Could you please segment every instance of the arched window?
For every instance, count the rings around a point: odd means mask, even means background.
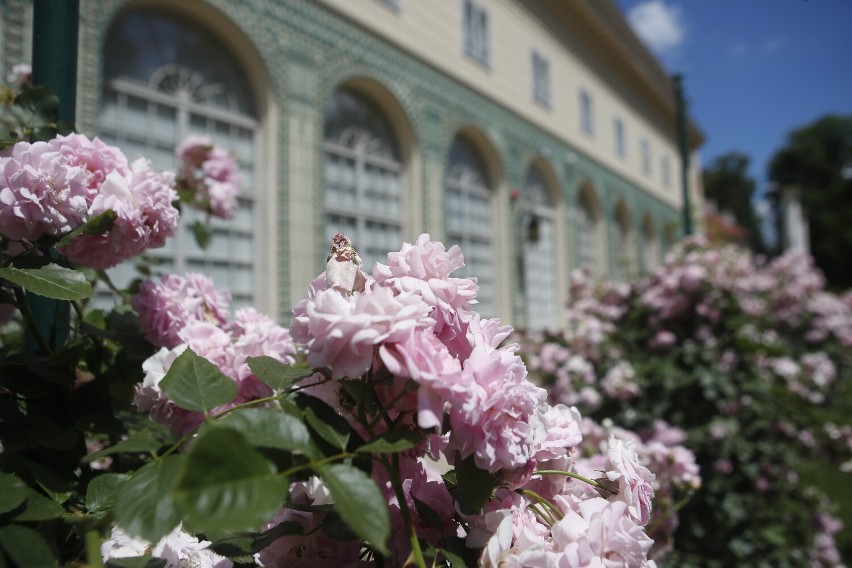
[[[584,190],[580,194],[577,210],[578,216],[576,226],[577,232],[578,260],[581,267],[585,267],[595,276],[600,275],[599,240],[599,223],[593,199],[588,190]]]
[[[255,304],[256,277],[254,265],[257,223],[255,202],[257,191],[255,177],[257,149],[256,134],[259,126],[256,109],[243,68],[216,38],[190,21],[165,11],[145,9],[127,12],[118,16],[109,28],[104,47],[103,104],[99,111],[97,133],[105,142],[119,146],[131,160],[139,156],[148,157],[159,170],[176,169],[175,147],[189,134],[204,134],[235,155],[239,163],[242,183],[238,210],[232,220],[212,219],[213,240],[205,251],[198,246],[191,231],[196,220],[206,221],[206,214],[183,207],[180,231],[161,249],[150,250],[149,256],[157,260],[156,270],[164,272],[202,272],[213,278],[217,286],[231,290],[233,308]],[[112,268],[111,277],[122,285],[135,275],[130,264]]]
[[[660,261],[660,246],[654,230],[654,226],[650,216],[646,216],[643,223],[641,255],[642,268],[646,273],[652,271]]]
[[[496,312],[495,265],[493,233],[495,229],[492,199],[493,191],[482,157],[468,140],[458,135],[452,145],[448,159],[445,200],[448,243],[461,246],[466,265],[465,269],[454,274],[459,276],[470,275],[478,278],[479,289],[477,310],[485,316],[494,316]]]
[[[556,237],[556,203],[548,189],[544,178],[539,168],[531,166],[527,172],[521,196],[523,212],[522,218],[523,226],[522,236],[523,242],[523,278],[526,306],[526,326],[532,329],[554,328],[558,325],[557,317],[560,312],[558,304]]]
[[[349,236],[360,255],[368,272],[376,260],[386,261],[388,251],[398,250],[403,240],[402,218],[403,214],[402,165],[396,139],[388,121],[369,101],[352,91],[344,88],[336,91],[328,101],[325,108],[324,136],[325,230],[328,243],[337,231]]]
[[[612,277],[616,280],[626,280],[633,268],[633,248],[632,235],[629,217],[626,208],[622,202],[616,209],[613,246],[614,260],[612,268]]]

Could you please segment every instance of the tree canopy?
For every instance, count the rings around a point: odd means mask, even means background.
[[[811,252],[818,266],[823,270],[831,286],[835,288],[852,288],[852,265],[849,261],[849,252],[852,248],[852,116],[828,115],[790,133],[784,146],[774,154],[769,167],[769,178],[781,186],[792,186],[801,189],[802,202],[809,220]]]
[[[715,158],[713,162],[703,170],[703,181],[705,197],[716,205],[720,212],[725,211],[731,213],[736,220],[737,224],[747,232],[747,243],[752,250],[760,252],[764,249],[756,215],[751,202],[756,186],[756,181],[747,174],[750,160],[747,155],[737,152],[729,152]]]

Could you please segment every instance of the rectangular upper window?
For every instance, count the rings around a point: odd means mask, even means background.
[[[463,0],[463,40],[465,53],[487,67],[490,61],[489,19],[487,11],[483,5],[473,0]]]
[[[640,143],[641,158],[643,174],[647,175],[651,175],[651,165],[650,144],[648,139],[644,138]]]
[[[626,157],[625,126],[623,120],[617,117],[614,121],[614,128],[615,150],[617,156],[622,158]]]
[[[580,90],[580,115],[581,127],[583,131],[590,135],[594,133],[593,100],[589,92],[585,90]]]
[[[670,161],[667,156],[661,159],[661,172],[663,185],[665,189],[670,189],[672,185],[671,168]]]
[[[549,62],[547,58],[539,52],[534,50],[532,54],[533,90],[534,100],[548,107],[550,103],[550,83]]]

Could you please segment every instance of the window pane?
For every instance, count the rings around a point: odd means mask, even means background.
[[[120,15],[109,29],[104,54],[105,92],[98,122],[98,134],[105,142],[117,144],[131,160],[139,156],[147,157],[158,170],[174,169],[176,165],[175,148],[189,133],[210,134],[215,143],[238,155],[243,186],[254,181],[254,129],[246,125],[253,120],[253,107],[243,72],[223,46],[190,22],[157,10],[136,10]],[[163,261],[153,269],[160,273],[171,272],[201,271],[213,278],[217,287],[231,289],[234,299],[232,309],[254,303],[254,271],[256,215],[251,191],[243,191],[233,220],[214,219],[210,225],[215,235],[210,247],[203,251],[195,241],[192,229],[193,222],[209,223],[206,214],[183,207],[179,231],[163,248],[149,251],[149,256]],[[117,285],[124,286],[137,276],[131,264],[127,263],[108,271]],[[219,107],[214,115],[210,107]],[[100,301],[107,302],[105,294]]]
[[[342,232],[350,238],[368,270],[376,260],[386,261],[387,252],[400,249],[402,237],[403,188],[398,148],[389,123],[376,107],[356,93],[343,89],[337,91],[326,105],[324,134],[325,138],[324,171],[326,218],[326,232],[329,240],[337,232]]]

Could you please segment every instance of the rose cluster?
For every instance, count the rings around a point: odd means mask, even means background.
[[[236,212],[240,187],[239,167],[235,158],[225,149],[215,144],[208,136],[190,135],[177,147],[175,153],[180,162],[176,177],[176,187],[183,200],[192,206],[222,219],[231,219]]]
[[[73,262],[90,268],[103,269],[140,254],[150,248],[162,247],[168,237],[174,234],[180,216],[172,204],[176,197],[170,177],[154,170],[148,161],[140,158],[131,164],[120,150],[80,134],[60,135],[49,141],[20,142],[5,150],[0,158],[0,235],[7,240],[34,243],[45,237],[58,239],[92,219],[111,211],[114,217],[108,229],[78,236],[59,251]]]
[[[484,319],[474,309],[478,288],[475,278],[457,278],[450,275],[465,264],[458,246],[447,248],[424,234],[366,273],[348,239],[340,234],[333,240],[325,271],[311,282],[307,296],[294,307],[290,333],[295,344],[255,324],[250,334],[246,317],[237,312],[236,323],[220,324],[221,298],[197,285],[162,282],[157,293],[149,286],[142,287],[145,298],[135,302],[150,337],[164,343],[168,328],[177,327],[178,346],[166,347],[145,363],[146,379],[137,391],[137,407],[185,435],[204,418],[174,406],[156,386],[182,350],[189,348],[210,361],[240,386],[239,403],[262,395],[244,368],[245,341],[251,335],[252,354],[272,355],[282,361],[304,361],[311,371],[295,385],[302,397],[321,400],[365,442],[383,435],[417,434],[418,443],[411,449],[395,455],[393,467],[372,466],[368,473],[386,498],[392,524],[385,565],[403,566],[413,553],[411,530],[425,547],[446,550],[454,540],[474,551],[481,566],[654,566],[647,556],[653,542],[643,529],[650,519],[655,477],[639,460],[634,441],[610,437],[593,473],[581,461],[582,419],[576,408],[546,403],[546,391],[528,381],[525,365],[517,354],[518,344],[503,344],[512,329],[496,319]],[[271,532],[298,525],[257,553],[253,561],[262,566],[318,566],[363,565],[363,543],[327,532],[332,497],[318,476],[291,482],[289,501],[263,529]],[[484,499],[476,505],[458,491],[470,484],[471,475],[485,489]],[[174,303],[191,299],[188,310],[175,309]]]
[[[203,275],[191,273],[183,277],[175,275],[165,275],[160,283],[149,280],[143,283],[138,294],[132,299],[132,305],[138,310],[143,333],[153,344],[161,346],[160,350],[143,363],[144,379],[137,387],[134,402],[140,412],[149,412],[154,419],[166,425],[177,435],[185,435],[199,425],[205,418],[205,414],[176,407],[162,392],[159,385],[174,361],[188,348],[216,365],[222,373],[236,383],[239,393],[236,399],[227,406],[215,409],[217,412],[244,402],[266,397],[272,394],[272,388],[258,380],[246,362],[246,357],[270,356],[284,363],[293,363],[296,350],[288,330],[279,326],[270,318],[251,308],[243,308],[236,311],[233,320],[228,321],[229,292],[216,290],[212,280]]]

